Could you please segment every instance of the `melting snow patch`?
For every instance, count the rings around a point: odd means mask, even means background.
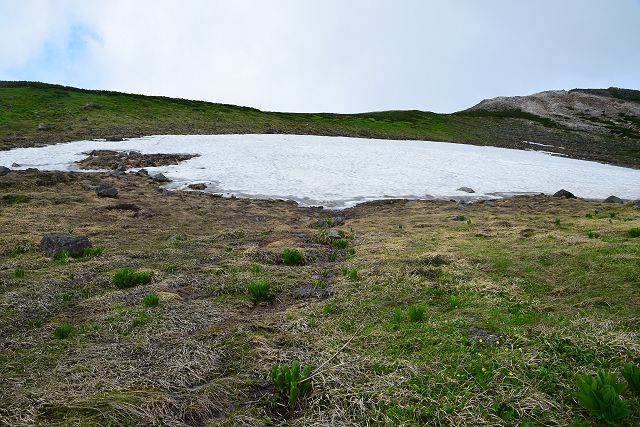
[[[172,189],[183,189],[193,183],[212,183],[206,191],[244,197],[292,199],[305,206],[316,205],[340,209],[366,201],[388,198],[408,198],[413,199],[450,198],[459,196],[458,188],[471,186],[476,192],[468,198],[495,198],[502,194],[553,193],[564,187],[578,196],[588,198],[604,198],[614,194],[625,199],[640,199],[640,170],[560,157],[542,152],[424,141],[399,141],[335,137],[269,134],[271,135],[155,136],[119,141],[80,141],[35,148],[22,148],[0,152],[0,165],[20,164],[15,169],[34,167],[44,170],[78,170],[76,162],[86,157],[83,153],[92,150],[135,150],[144,154],[197,153],[201,155],[175,165],[147,168],[150,174],[162,173],[173,181],[165,187]]]

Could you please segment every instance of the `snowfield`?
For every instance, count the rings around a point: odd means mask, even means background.
[[[35,148],[23,148],[0,152],[0,164],[15,169],[37,168],[43,170],[78,170],[76,162],[86,157],[85,152],[96,149],[138,151],[144,154],[167,153],[189,153],[201,155],[176,165],[146,169],[151,173],[162,173],[174,181],[165,186],[171,189],[185,189],[190,183],[205,183],[209,185],[207,191],[242,197],[274,198],[294,200],[305,206],[316,205],[340,209],[366,201],[387,198],[497,198],[513,194],[536,193],[553,193],[564,187],[579,197],[601,199],[613,195],[626,199],[640,199],[640,171],[592,162],[559,157],[539,152],[426,141],[401,141],[335,137],[271,134],[267,135],[168,135],[139,138],[117,142],[95,141],[80,141]],[[464,186],[474,188],[475,194],[469,194],[457,189]]]

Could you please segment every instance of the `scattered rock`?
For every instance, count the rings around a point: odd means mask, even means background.
[[[31,173],[39,173],[40,171],[39,169],[35,168],[28,168],[24,171]]]
[[[458,188],[457,191],[462,191],[468,193],[475,193],[475,192],[472,188],[463,186],[463,187]]]
[[[341,236],[338,230],[334,229],[330,229],[327,233],[327,236],[332,239],[340,239],[341,237]]]
[[[186,237],[184,233],[176,233],[176,234],[171,236],[169,240],[174,241],[182,241],[186,240]]]
[[[118,194],[118,190],[114,187],[110,185],[106,184],[101,184],[97,186],[96,191],[96,195],[99,197],[115,198]]]
[[[475,327],[470,327],[469,329],[468,336],[470,340],[480,342],[484,344],[493,346],[500,341],[500,336],[491,333],[484,329]]]
[[[188,185],[188,189],[189,188],[193,190],[205,190],[207,189],[207,185],[203,183],[196,183]]]
[[[633,207],[640,208],[640,200],[636,200],[633,205],[635,206]]]
[[[149,176],[149,174],[147,170],[145,169],[141,169],[136,172],[135,171],[135,175],[140,176]]]
[[[88,157],[76,163],[83,169],[116,169],[121,163],[127,168],[139,168],[154,167],[178,164],[183,161],[190,159],[198,156],[193,154],[164,154],[160,153],[154,154],[145,154],[135,151],[92,150],[85,153]],[[108,137],[109,140],[119,141],[123,139],[122,137]]]
[[[115,142],[124,141],[124,138],[120,136],[107,136],[105,139],[110,142]]]
[[[45,123],[39,123],[37,127],[37,130],[41,131],[48,130],[50,129],[49,125]]]
[[[21,165],[14,162],[11,166],[14,167],[21,167]]]
[[[576,198],[576,196],[572,193],[564,189],[562,189],[552,195],[555,197],[558,197],[570,199]]]
[[[3,176],[8,174],[8,173],[12,170],[4,166],[0,166],[0,176]]]
[[[171,180],[164,175],[165,174],[159,173],[157,174],[152,176],[152,179],[157,182],[168,182]]]
[[[624,204],[624,201],[618,197],[613,195],[611,195],[604,200],[604,203],[611,203]]]
[[[115,168],[115,170],[121,172],[125,172],[127,169],[125,165],[121,163],[118,163]]]
[[[94,102],[89,102],[83,106],[83,109],[87,110],[90,109],[100,109],[101,107],[100,105]]]
[[[76,236],[59,233],[48,233],[43,236],[40,245],[40,250],[46,255],[50,257],[55,257],[58,253],[66,251],[73,254],[79,254],[83,253],[85,249],[92,246],[87,236]]]

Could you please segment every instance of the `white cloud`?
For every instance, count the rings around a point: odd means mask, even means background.
[[[136,0],[62,0],[58,1],[0,0],[0,37],[11,42],[0,44],[0,78],[18,79],[35,76],[41,80],[149,94],[176,96],[252,106],[265,109],[297,111],[355,111],[414,108],[441,111],[461,110],[486,97],[529,93],[547,89],[593,86],[640,86],[640,25],[640,3],[634,0],[621,0],[609,5],[593,0],[542,1],[529,3],[500,0],[477,1],[363,0],[271,0]],[[97,36],[86,38],[83,55],[63,55],[62,49],[71,42],[73,26],[83,26]],[[39,59],[53,47],[60,60],[44,67]]]

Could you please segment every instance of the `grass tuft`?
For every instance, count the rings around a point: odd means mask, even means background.
[[[425,317],[424,315],[425,313],[425,305],[415,304],[408,307],[407,312],[410,321],[416,323],[423,322]]]
[[[158,305],[160,301],[160,298],[158,294],[154,293],[151,293],[146,295],[143,299],[143,304],[147,307],[153,307]]]
[[[117,271],[113,276],[112,281],[115,286],[119,288],[127,288],[148,283],[150,282],[153,274],[152,272],[136,272],[128,268],[124,268]]]
[[[640,227],[638,228],[633,228],[628,231],[628,235],[633,238],[640,237]]]
[[[281,255],[283,263],[288,266],[299,266],[304,265],[305,261],[304,254],[297,249],[287,248],[283,250]]]
[[[73,327],[68,323],[65,323],[55,329],[54,332],[54,338],[60,340],[65,339],[70,336],[73,331]]]
[[[271,282],[264,280],[257,280],[248,284],[247,288],[253,302],[257,304],[261,302],[270,298],[271,286]]]
[[[14,272],[14,277],[18,279],[24,278],[25,276],[25,270],[20,267],[17,267]]]

